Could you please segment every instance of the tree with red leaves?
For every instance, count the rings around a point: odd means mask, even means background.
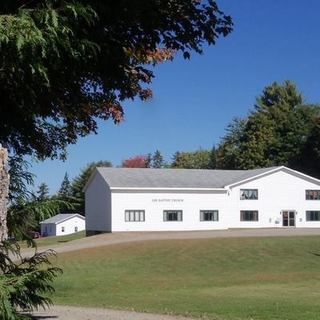
[[[122,161],[122,167],[125,168],[147,168],[147,157],[143,155],[138,155],[133,157],[132,157],[128,159]]]

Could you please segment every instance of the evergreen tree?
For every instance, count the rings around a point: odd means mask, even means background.
[[[155,168],[160,168],[164,167],[165,163],[164,162],[163,156],[162,156],[160,151],[158,150],[157,149],[152,157],[152,167]]]
[[[151,168],[152,166],[152,154],[150,153],[149,152],[145,158],[145,164],[146,168]]]
[[[41,201],[47,199],[49,196],[49,188],[47,184],[43,182],[43,183],[40,184],[37,191],[36,192],[37,196],[37,200]]]
[[[65,174],[59,190],[58,192],[58,196],[61,197],[67,197],[71,196],[71,185],[67,171]]]
[[[281,165],[290,166],[295,169],[299,168],[303,173],[309,170],[307,164],[298,163],[297,159],[301,159],[306,152],[310,147],[307,143],[308,139],[313,133],[316,137],[316,129],[315,124],[320,112],[320,106],[316,105],[304,104],[302,95],[291,81],[286,81],[282,84],[274,83],[266,87],[258,98],[254,109],[247,118],[234,120],[229,127],[226,135],[219,146],[217,152],[217,167],[227,169],[250,169],[264,167]],[[319,173],[313,173],[317,176]]]
[[[82,169],[80,174],[74,178],[71,184],[71,196],[76,199],[79,203],[78,209],[80,214],[84,215],[85,213],[84,193],[83,190],[89,178],[97,166],[98,167],[111,167],[112,163],[108,161],[99,161],[97,162],[92,162]]]
[[[10,157],[9,161],[10,183],[10,204],[8,209],[7,222],[9,234],[20,242],[12,243],[5,241],[0,243],[0,293],[1,298],[0,309],[0,319],[9,320],[32,319],[29,317],[20,313],[24,310],[31,310],[50,305],[52,302],[48,294],[55,290],[52,285],[54,278],[62,271],[52,265],[54,253],[51,249],[43,252],[35,251],[34,255],[27,257],[21,256],[20,249],[21,241],[27,241],[27,245],[35,247],[36,245],[30,235],[30,230],[36,230],[39,226],[39,221],[46,219],[58,213],[64,208],[72,207],[65,201],[49,198],[47,197],[48,191],[46,184],[41,184],[40,195],[43,199],[40,201],[32,196],[28,190],[30,186],[33,186],[33,179],[34,175],[28,171],[29,165],[21,156],[14,155]]]

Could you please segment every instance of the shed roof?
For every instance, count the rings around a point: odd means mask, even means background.
[[[54,216],[40,222],[40,223],[45,224],[57,224],[62,222],[66,220],[68,220],[74,217],[78,217],[84,219],[82,220],[86,219],[81,215],[76,213],[61,213],[63,214],[58,214]]]
[[[273,167],[250,170],[213,170],[191,169],[161,169],[139,168],[115,168],[99,167],[97,170],[111,188],[190,188],[194,189],[209,188],[224,188],[224,187],[268,172],[282,168],[283,167]]]

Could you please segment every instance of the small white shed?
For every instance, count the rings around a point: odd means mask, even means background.
[[[58,236],[72,234],[80,231],[85,230],[85,217],[79,214],[75,213],[66,213],[62,214],[59,214],[40,222],[41,228],[41,236]]]

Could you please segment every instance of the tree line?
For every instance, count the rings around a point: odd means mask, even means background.
[[[226,132],[218,144],[210,149],[200,149],[193,151],[176,151],[169,162],[165,160],[160,150],[144,155],[136,155],[122,161],[120,167],[129,168],[172,168],[195,169],[251,169],[283,165],[310,175],[320,178],[320,105],[307,103],[293,82],[285,81],[280,84],[275,82],[264,88],[262,92],[257,98],[255,104],[246,117],[233,119],[227,127]],[[82,169],[80,173],[71,182],[66,172],[59,191],[53,197],[63,200],[73,201],[75,210],[84,215],[84,194],[83,189],[88,179],[96,167],[112,167],[112,162],[104,160],[90,163]],[[42,185],[37,192],[41,195],[41,189],[47,189]]]
[[[172,161],[165,161],[165,160],[160,150],[157,150],[153,153],[149,153],[146,155],[137,155],[130,158],[122,161],[121,167],[126,168],[173,168],[196,169],[216,169],[216,151],[214,146],[211,150],[203,149],[201,148],[197,150],[193,151],[177,151],[172,157]]]
[[[204,149],[193,151],[177,151],[170,162],[165,162],[159,149],[153,154],[135,156],[122,162],[122,167],[180,168],[195,169],[250,169],[283,165],[310,175],[320,178],[320,105],[305,102],[304,97],[293,82],[288,80],[281,83],[275,82],[265,87],[246,117],[233,119],[227,127],[225,135],[221,139],[219,143],[210,150]]]

